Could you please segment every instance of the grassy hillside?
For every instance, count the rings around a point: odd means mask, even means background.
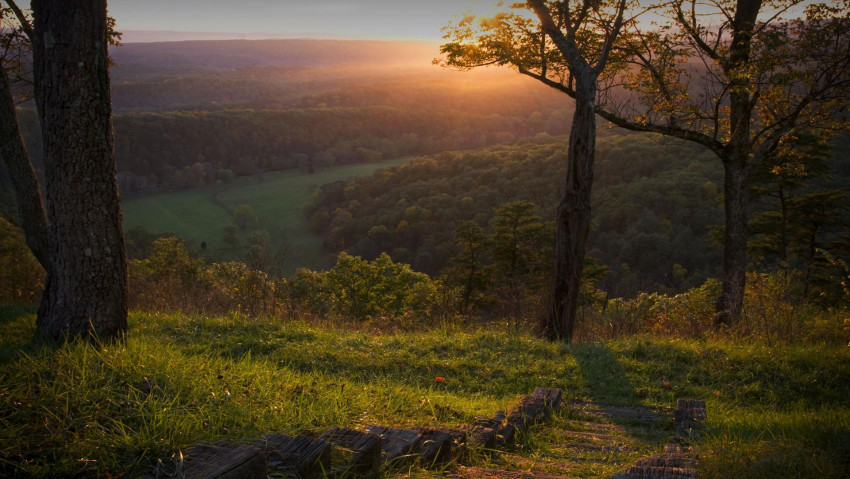
[[[126,473],[129,478],[149,471],[158,458],[169,463],[172,454],[199,440],[251,438],[272,431],[290,434],[337,425],[361,428],[368,424],[456,426],[515,403],[517,397],[540,385],[564,388],[566,397],[668,407],[679,397],[705,397],[709,413],[704,440],[698,447],[701,477],[842,477],[847,471],[846,459],[850,453],[850,350],[842,346],[788,346],[641,338],[568,346],[543,342],[525,334],[446,326],[419,332],[393,334],[349,330],[331,325],[269,319],[250,321],[235,316],[211,318],[136,313],[130,316],[130,339],[118,345],[93,345],[84,342],[55,346],[33,343],[34,315],[28,310],[0,307],[0,476],[87,476]],[[537,461],[552,451],[560,428],[577,416],[568,406],[547,426],[538,426],[510,453],[519,461]],[[661,449],[663,440],[657,436],[631,435],[624,462]],[[580,477],[606,477],[627,465],[601,457],[571,472]],[[471,456],[466,464],[486,466],[487,457]],[[408,471],[387,470],[384,475],[392,477]],[[424,477],[435,473],[412,471]]]
[[[268,230],[271,234],[273,251],[286,245],[287,250],[284,271],[288,273],[301,266],[316,268],[323,265],[322,239],[309,232],[306,219],[301,211],[302,205],[310,200],[315,189],[323,184],[369,174],[379,169],[398,165],[408,160],[404,158],[380,163],[348,165],[329,168],[313,174],[306,174],[298,170],[268,173],[249,177],[238,177],[225,185],[202,187],[177,192],[125,199],[123,205],[125,231],[141,225],[153,234],[173,233],[183,238],[196,249],[202,241],[206,241],[210,256],[223,259],[241,258],[241,250],[234,251],[221,241],[223,228],[233,223],[232,214],[235,207],[244,204],[251,206],[257,214],[260,228]]]

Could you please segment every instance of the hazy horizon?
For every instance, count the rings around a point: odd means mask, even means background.
[[[239,2],[216,0],[149,0],[142,2],[131,0],[109,0],[109,12],[117,21],[117,29],[124,33],[123,41],[128,43],[197,40],[297,38],[439,42],[442,37],[442,26],[467,13],[488,16],[499,10],[496,6],[498,0],[432,0],[428,2],[416,2],[393,0],[314,0],[307,2],[288,0],[243,0]],[[800,15],[804,7],[816,0],[804,0],[801,4],[786,13],[790,16]],[[648,21],[660,19],[657,15],[649,14],[644,17]]]
[[[433,0],[429,2],[409,2],[390,0],[314,0],[310,2],[294,2],[290,0],[244,0],[240,2],[225,2],[217,0],[149,0],[143,3],[132,0],[110,0],[109,12],[117,21],[117,29],[125,33],[124,41],[129,43],[155,41],[280,38],[359,39],[407,41],[440,41],[442,28],[451,19],[470,11],[485,15],[493,11],[495,0]]]
[[[155,30],[119,30],[122,34],[121,43],[145,43],[168,42],[195,41],[253,40],[299,40],[303,39],[314,40],[340,40],[363,41],[378,41],[412,43],[439,43],[439,39],[410,39],[388,38],[377,38],[366,35],[341,35],[328,33],[302,32],[282,33],[260,32],[227,32],[205,31]]]

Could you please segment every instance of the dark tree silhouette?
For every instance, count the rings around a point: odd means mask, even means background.
[[[126,261],[117,186],[111,116],[108,46],[108,24],[105,0],[32,0],[33,21],[32,34],[35,96],[44,140],[45,183],[49,254],[45,290],[39,310],[37,323],[39,334],[54,338],[71,337],[95,334],[103,338],[121,336],[127,328],[127,300]]]

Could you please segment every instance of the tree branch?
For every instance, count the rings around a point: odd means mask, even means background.
[[[625,7],[625,0],[620,0],[617,5],[617,14],[612,28],[607,34],[598,60],[593,69],[594,75],[599,75],[604,69],[606,67],[609,56],[615,42],[618,37],[623,24],[623,19]]]
[[[27,19],[23,12],[16,4],[14,0],[7,0],[7,2],[17,18],[20,24],[22,29],[27,36],[31,43],[33,39],[33,30],[32,26]]]

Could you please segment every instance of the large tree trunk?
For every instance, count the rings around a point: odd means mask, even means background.
[[[28,246],[46,271],[48,267],[48,246],[47,225],[43,203],[37,177],[29,157],[21,134],[10,84],[5,68],[0,67],[0,155],[5,163],[15,191],[20,221]]]
[[[591,215],[591,205],[590,201],[595,155],[596,132],[595,111],[596,79],[587,71],[573,70],[576,80],[576,104],[570,136],[568,156],[568,169],[565,192],[557,210],[554,252],[554,276],[544,323],[544,336],[550,340],[571,341],[575,329],[585,250]]]
[[[742,318],[746,279],[747,253],[747,221],[751,170],[755,161],[749,157],[753,147],[751,140],[751,124],[755,99],[751,97],[749,63],[751,53],[752,37],[758,15],[762,4],[762,0],[737,0],[729,57],[723,68],[730,79],[730,103],[729,108],[730,140],[722,157],[725,173],[724,193],[725,197],[725,235],[721,293],[717,300],[715,322],[719,324],[739,322]]]
[[[742,317],[746,278],[747,255],[746,251],[748,235],[747,230],[750,174],[745,157],[739,158],[724,159],[725,178],[724,189],[725,213],[725,231],[721,293],[717,300],[715,323],[726,324],[738,322]]]
[[[127,312],[126,263],[117,186],[112,128],[108,67],[105,0],[33,0],[34,26],[34,79],[44,142],[45,184],[50,253],[46,287],[38,314],[37,326],[40,334],[55,338],[79,336],[93,333],[103,338],[119,336],[126,330]]]

